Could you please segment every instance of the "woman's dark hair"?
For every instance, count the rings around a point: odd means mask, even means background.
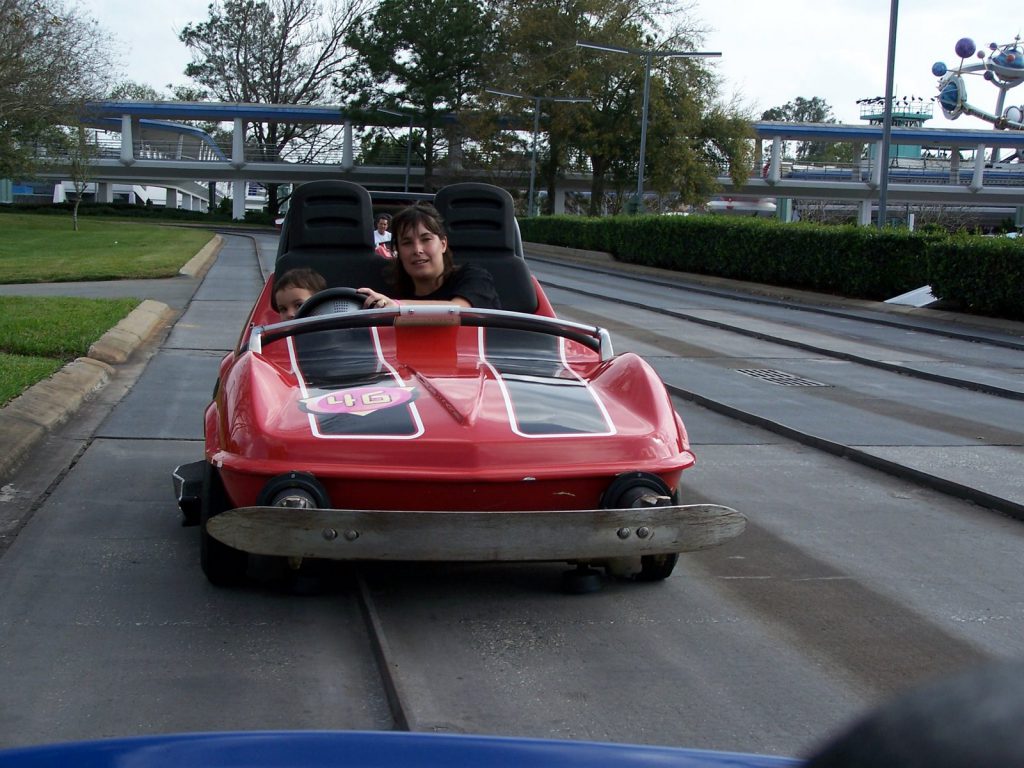
[[[434,206],[426,203],[418,203],[400,210],[393,218],[390,227],[397,257],[389,263],[390,274],[389,278],[396,287],[398,295],[404,297],[411,297],[415,295],[415,287],[411,278],[405,270],[399,254],[401,248],[400,244],[403,234],[410,230],[417,230],[421,224],[428,230],[439,237],[448,238],[443,219]],[[441,277],[442,285],[456,268],[454,264],[451,248],[447,244],[443,256],[443,271]]]

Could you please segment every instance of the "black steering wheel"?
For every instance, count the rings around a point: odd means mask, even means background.
[[[361,310],[366,299],[366,294],[360,293],[351,287],[334,287],[317,292],[311,296],[300,306],[295,315],[296,319],[308,317],[339,313],[346,313]]]

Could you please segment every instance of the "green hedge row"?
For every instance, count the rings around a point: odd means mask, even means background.
[[[912,233],[904,230],[781,222],[763,219],[702,216],[651,216],[589,217],[570,216],[538,217],[520,221],[524,241],[609,252],[620,261],[675,270],[836,294],[852,298],[881,301],[929,284],[936,296],[966,311],[1024,320],[1024,243],[1018,240],[937,233]]]
[[[1024,240],[999,237],[982,237],[959,234],[933,244],[929,249],[929,282],[935,295],[944,298],[974,313],[1024,321]]]

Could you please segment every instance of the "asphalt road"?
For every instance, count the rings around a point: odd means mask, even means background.
[[[562,564],[370,566],[362,570],[419,729],[618,741],[785,754],[800,754],[859,712],[916,681],[989,659],[1024,655],[1024,602],[1019,589],[1023,536],[1021,522],[680,400],[700,462],[683,476],[686,498],[726,503],[749,514],[748,532],[720,549],[685,555],[672,578],[654,585],[611,582],[599,593],[575,597],[559,591]],[[180,527],[169,475],[175,464],[201,457],[202,416],[222,353],[232,346],[262,281],[271,239],[259,264],[247,239],[229,237],[219,259],[191,296],[175,300],[181,316],[169,332],[123,365],[99,397],[36,450],[0,496],[0,529],[9,545],[0,558],[0,747],[107,736],[223,729],[387,729],[392,724],[349,571],[330,569],[318,595],[294,595],[273,567],[246,589],[224,590],[210,586],[199,571],[197,530]],[[832,370],[840,386],[775,411],[844,429],[861,446],[879,438],[855,412],[840,408],[846,382],[875,396],[850,398],[881,412],[888,401],[916,397],[917,419],[936,402],[898,391],[886,372],[871,373],[752,339],[732,337],[552,288],[549,294],[568,318],[603,315],[616,324],[616,345],[648,353],[668,378],[687,375],[682,360],[692,361],[691,386],[725,394],[711,364],[730,355],[821,375]],[[904,422],[893,406],[884,423],[896,434]],[[895,344],[906,331],[891,329],[876,343]],[[890,440],[889,449],[921,448]]]

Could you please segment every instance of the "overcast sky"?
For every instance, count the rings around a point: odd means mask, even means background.
[[[890,0],[694,0],[694,11],[708,29],[704,49],[723,52],[715,67],[721,76],[724,95],[736,94],[757,118],[765,110],[798,98],[824,97],[841,123],[861,123],[856,99],[884,95]],[[936,93],[936,78],[930,74],[933,62],[940,60],[955,66],[954,46],[959,37],[971,37],[981,49],[991,42],[1008,43],[1023,30],[1024,16],[1005,0],[902,0],[899,4],[898,33],[894,83],[896,95],[930,97]],[[176,34],[188,23],[206,19],[209,0],[91,0],[83,6],[121,42],[119,60],[127,78],[162,90],[168,84],[186,83],[183,70],[191,58]],[[975,76],[967,81],[968,100],[989,112],[994,109],[998,89]],[[986,128],[987,123],[962,116],[955,125],[964,128]],[[1024,103],[1024,86],[1009,92],[1006,105]],[[937,107],[930,127],[953,127]]]

